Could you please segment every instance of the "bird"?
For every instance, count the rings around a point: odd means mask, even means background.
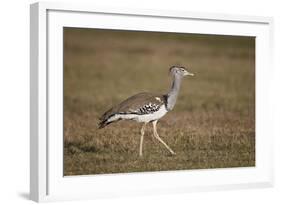
[[[183,77],[188,76],[194,76],[194,74],[188,71],[185,67],[181,66],[170,66],[169,72],[172,77],[172,82],[170,90],[165,94],[156,94],[148,92],[142,92],[132,96],[118,104],[114,106],[105,112],[99,119],[99,129],[103,128],[108,125],[115,122],[122,120],[132,120],[143,124],[141,128],[140,137],[140,141],[139,154],[140,158],[143,154],[143,142],[145,131],[146,125],[151,122],[153,126],[153,134],[155,138],[165,146],[172,155],[175,155],[175,153],[160,137],[157,131],[157,124],[158,120],[164,116],[165,114],[173,109],[176,103],[180,88]]]

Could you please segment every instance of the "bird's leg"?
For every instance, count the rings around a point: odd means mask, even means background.
[[[171,154],[175,155],[175,152],[162,140],[159,136],[157,132],[157,125],[156,127],[157,123],[157,120],[152,122],[153,126],[153,131],[154,137],[160,141],[170,152]]]
[[[141,130],[140,146],[139,155],[142,156],[142,149],[143,139],[145,131],[145,128],[147,123],[145,122],[142,127]]]

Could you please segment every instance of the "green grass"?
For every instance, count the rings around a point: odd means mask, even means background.
[[[65,28],[64,33],[64,175],[73,175],[130,172],[172,170],[255,166],[255,38],[243,37],[207,35],[138,32],[130,32],[120,31]],[[170,86],[169,67],[176,64],[186,66],[195,76],[184,79],[175,109],[162,118],[158,124],[158,132],[160,136],[177,154],[171,157],[165,147],[152,137],[151,125],[147,131],[144,139],[143,158],[138,157],[141,124],[131,121],[118,122],[100,130],[97,129],[98,117],[111,106],[138,92],[148,91],[158,93],[166,93]]]

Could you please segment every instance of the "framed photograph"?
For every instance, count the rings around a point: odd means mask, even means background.
[[[114,8],[98,8],[93,5],[50,3],[31,4],[30,34],[31,66],[30,78],[31,84],[30,189],[30,198],[35,201],[47,201],[181,192],[261,187],[270,187],[273,183],[272,136],[271,113],[266,109],[270,104],[268,96],[272,66],[272,17],[245,16],[179,11],[168,11]]]

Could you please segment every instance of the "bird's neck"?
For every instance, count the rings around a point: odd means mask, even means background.
[[[167,108],[168,110],[172,110],[174,107],[176,103],[177,98],[180,88],[182,78],[178,76],[173,76],[173,80],[171,88],[167,95]]]

